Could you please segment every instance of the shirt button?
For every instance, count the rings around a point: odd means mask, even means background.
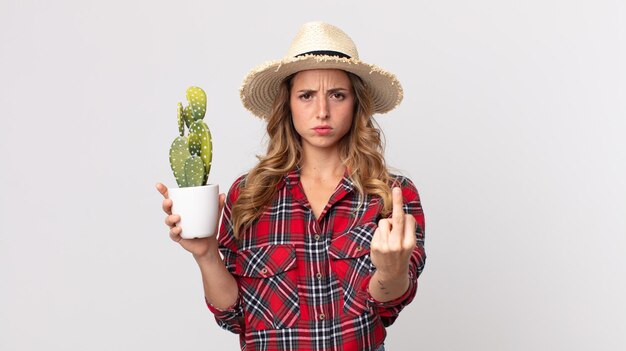
[[[356,249],[357,252],[362,250],[362,246],[358,246]]]
[[[268,271],[266,268],[262,268],[261,271],[262,274],[267,274],[267,270]]]
[[[317,273],[316,276],[318,280],[321,280],[322,278],[322,274],[321,273]]]
[[[320,314],[318,318],[321,320],[324,320],[325,319],[325,315],[324,314]]]
[[[320,240],[320,235],[318,234],[317,233],[314,237],[315,240],[318,241]]]

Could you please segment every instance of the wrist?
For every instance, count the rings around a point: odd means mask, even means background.
[[[408,268],[405,272],[400,272],[388,273],[377,271],[374,273],[373,277],[378,284],[381,284],[393,289],[397,292],[405,292],[408,288],[410,284],[409,279],[409,273]]]
[[[408,285],[401,284],[394,286],[395,290],[392,295],[390,294],[381,293],[381,291],[376,289],[377,285],[370,283],[368,288],[369,296],[368,300],[377,306],[386,307],[391,307],[396,306],[406,301],[406,299],[410,296],[412,289],[412,274],[409,270],[408,277],[406,284]],[[371,279],[378,279],[373,275]],[[378,280],[376,280],[377,284]]]
[[[378,279],[384,281],[392,283],[399,283],[404,281],[408,281],[409,269],[407,265],[406,269],[395,271],[386,271],[377,269],[374,273]]]
[[[193,254],[193,257],[201,268],[204,265],[208,265],[216,263],[222,260],[221,259],[217,245],[211,245],[207,250],[207,251],[201,254]]]
[[[408,269],[406,274],[396,273],[391,274],[380,271],[375,271],[371,277],[368,286],[368,291],[373,301],[384,303],[397,299],[405,294],[409,290],[410,286],[409,272]]]

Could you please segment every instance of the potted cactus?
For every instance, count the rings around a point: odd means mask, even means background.
[[[177,110],[179,135],[171,144],[169,156],[170,164],[179,188],[170,188],[169,195],[172,200],[172,213],[180,214],[180,221],[176,224],[182,228],[181,237],[187,239],[208,237],[216,234],[219,215],[219,188],[217,184],[207,184],[212,160],[212,142],[210,130],[203,120],[206,110],[206,94],[200,87],[188,87],[186,94],[189,105],[185,107],[179,102]],[[189,133],[187,137],[185,134],[185,128]]]

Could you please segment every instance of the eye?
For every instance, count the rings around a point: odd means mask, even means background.
[[[340,92],[336,92],[331,95],[332,99],[333,98],[340,101],[344,99],[345,98],[345,94]]]
[[[299,99],[306,101],[311,99],[312,96],[311,95],[309,92],[305,92],[299,95]]]

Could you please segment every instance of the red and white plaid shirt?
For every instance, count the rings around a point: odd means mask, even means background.
[[[358,194],[346,173],[318,219],[315,218],[301,185],[299,171],[295,170],[285,176],[278,186],[278,194],[254,226],[240,234],[240,240],[234,239],[231,218],[232,206],[237,199],[241,182],[245,180],[245,175],[236,180],[227,195],[218,240],[226,267],[236,279],[239,287],[239,298],[234,305],[223,311],[207,303],[221,327],[239,335],[241,348],[248,351],[267,350],[337,350],[376,350],[383,342],[386,335],[385,327],[393,323],[402,309],[414,299],[417,287],[417,279],[423,269],[426,257],[424,250],[424,218],[419,196],[414,184],[407,177],[393,176],[397,186],[402,188],[405,213],[412,214],[417,221],[416,232],[417,244],[411,256],[409,268],[410,287],[404,295],[392,301],[382,303],[373,299],[368,291],[368,283],[375,269],[371,262],[369,253],[370,243],[379,220],[382,202],[378,196],[369,196],[359,203]]]

